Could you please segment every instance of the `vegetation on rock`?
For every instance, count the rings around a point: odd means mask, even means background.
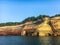
[[[40,15],[36,17],[35,16],[29,17],[25,19],[21,22],[10,22],[4,23],[0,23],[0,35],[27,35],[32,36],[30,35],[34,36],[38,35],[42,36],[49,35],[56,35],[54,36],[60,35],[60,14],[56,14],[55,16],[41,15]]]

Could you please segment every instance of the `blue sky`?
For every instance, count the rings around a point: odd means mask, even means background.
[[[0,23],[7,22],[19,22],[23,20],[28,17],[33,16],[37,16],[41,14],[44,15],[42,14],[53,16],[51,15],[60,14],[60,1],[58,0],[1,0],[3,1],[0,0]]]

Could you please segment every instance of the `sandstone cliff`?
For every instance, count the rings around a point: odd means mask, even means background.
[[[44,22],[38,25],[37,27],[38,33],[39,31],[39,36],[45,36],[52,35],[52,29],[48,23],[49,22],[49,18],[47,16],[45,19],[44,17]]]
[[[17,25],[18,26],[6,26],[0,27],[0,35],[20,35],[21,31],[21,27]]]
[[[51,22],[53,27],[55,31],[54,30],[54,34],[59,35],[60,35],[60,16],[55,17],[51,18]]]
[[[57,16],[52,18],[46,17],[42,20],[45,20],[41,23],[42,22],[38,23],[38,25],[34,23],[32,22],[34,21],[30,21],[19,25],[11,26],[6,26],[0,27],[0,35],[22,35],[35,36],[37,35],[42,36],[52,36],[50,35],[59,36],[60,34],[60,16]]]
[[[23,25],[25,25],[23,29],[22,34],[29,36],[33,36],[36,35],[36,28],[35,27],[36,25],[32,23],[34,22],[31,21],[29,22],[27,22]]]

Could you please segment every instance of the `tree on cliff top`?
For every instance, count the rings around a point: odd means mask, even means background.
[[[49,17],[51,18],[60,16],[60,14],[57,14],[54,16]]]
[[[32,16],[33,17],[29,17],[23,20],[22,23],[24,23],[28,21],[33,21],[37,20],[36,17]]]
[[[33,17],[35,16],[29,17],[27,18],[22,21],[24,23],[28,21],[36,21],[40,19],[41,20],[43,20],[43,18],[48,17],[50,16],[44,15],[40,15],[36,17]]]
[[[36,21],[40,20],[40,22],[43,22],[43,18],[48,17],[52,18],[58,16],[60,16],[60,14],[56,14],[55,16],[51,16],[51,17],[47,15],[40,15],[36,17],[34,16],[29,17],[25,19],[21,22],[10,22],[4,23],[0,23],[0,26],[10,26],[19,24],[24,23],[30,21]]]

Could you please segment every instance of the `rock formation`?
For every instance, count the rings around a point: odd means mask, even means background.
[[[53,27],[54,27],[54,35],[57,35],[55,36],[60,35],[60,16],[55,17],[51,18],[51,22]]]
[[[26,22],[24,27],[23,30],[24,33],[23,34],[27,35],[28,36],[32,36],[37,35],[35,27],[35,23],[34,25],[32,21],[29,22]],[[25,33],[26,33],[27,34],[25,34]]]
[[[0,27],[0,35],[20,35],[21,31],[19,27],[20,26],[3,26],[5,27]]]
[[[52,35],[52,30],[49,24],[48,25],[49,19],[47,16],[45,19],[44,17],[44,22],[38,25],[37,28],[39,35],[40,36],[45,36]]]
[[[38,22],[36,21],[33,23],[33,21],[28,21],[25,23],[19,25],[11,26],[6,26],[0,27],[0,35],[21,35],[26,36],[24,35],[29,36],[38,36],[36,35],[43,36],[60,36],[60,16],[56,16],[51,18],[49,17],[45,17],[43,20],[43,22],[40,21],[36,24],[35,22]],[[39,24],[39,22],[40,22],[40,23]]]

